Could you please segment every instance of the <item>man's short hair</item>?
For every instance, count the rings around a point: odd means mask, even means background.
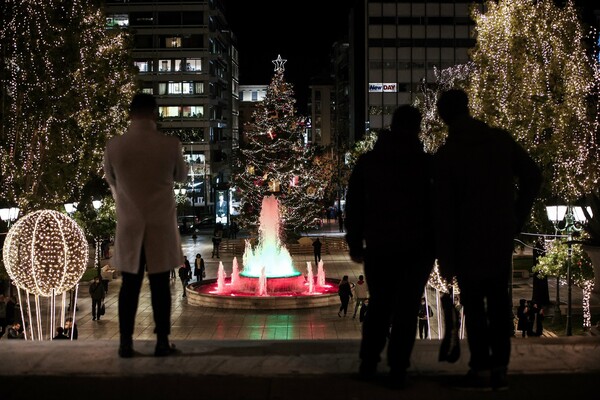
[[[410,105],[401,105],[394,111],[390,128],[391,132],[394,133],[401,131],[416,132],[420,131],[422,117],[420,111],[416,108]]]
[[[458,89],[451,89],[442,93],[436,105],[440,116],[445,122],[450,121],[459,116],[469,115],[468,100],[467,94],[464,90]]]
[[[156,99],[152,95],[145,93],[138,93],[134,95],[134,96],[130,104],[129,110],[131,115],[153,115],[157,107]]]

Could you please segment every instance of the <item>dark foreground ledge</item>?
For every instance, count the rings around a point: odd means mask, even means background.
[[[514,339],[509,375],[510,389],[506,392],[467,392],[451,389],[451,383],[466,372],[468,355],[465,342],[461,343],[462,358],[455,364],[437,362],[438,341],[417,341],[413,354],[408,387],[401,391],[387,389],[385,361],[381,365],[381,376],[371,382],[356,380],[359,342],[355,340],[265,341],[174,341],[182,354],[161,359],[153,357],[154,341],[135,341],[135,348],[140,354],[132,359],[120,359],[117,355],[118,342],[108,340],[39,342],[8,340],[0,340],[0,400],[43,399],[127,400],[148,399],[189,399],[232,400],[266,399],[270,400],[323,399],[329,400],[444,399],[544,399],[597,398],[600,394],[600,337],[587,337]]]

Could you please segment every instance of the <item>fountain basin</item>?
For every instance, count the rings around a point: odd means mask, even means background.
[[[298,277],[272,278],[267,279],[268,296],[257,296],[256,290],[244,291],[243,289],[235,290],[231,288],[230,278],[226,278],[224,288],[221,293],[217,293],[217,279],[204,280],[200,283],[193,283],[187,286],[187,300],[189,305],[213,308],[270,310],[271,309],[295,309],[323,307],[341,304],[337,292],[339,280],[326,278],[324,286],[314,285],[313,293],[309,293],[308,285],[305,281],[303,276]],[[298,291],[294,288],[287,290],[283,290],[284,286],[290,287],[290,283],[284,283],[285,279],[294,281],[297,286],[297,280],[301,278],[303,289]],[[248,287],[258,288],[258,280],[254,278],[244,278],[255,282],[247,282]],[[271,285],[279,287],[279,291],[271,292]],[[240,287],[239,282],[236,286]]]

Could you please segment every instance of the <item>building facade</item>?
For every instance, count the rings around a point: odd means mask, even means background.
[[[164,133],[179,137],[185,149],[185,157],[191,166],[188,184],[181,188],[186,190],[187,202],[184,206],[187,212],[197,215],[210,212],[214,205],[216,188],[227,184],[230,179],[233,152],[238,142],[238,62],[234,35],[229,31],[220,0],[197,1],[121,0],[107,0],[106,4],[107,26],[112,29],[126,29],[131,33],[133,42],[132,55],[138,71],[138,81],[141,91],[155,95],[159,109],[159,124]]]

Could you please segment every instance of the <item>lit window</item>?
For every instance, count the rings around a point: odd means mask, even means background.
[[[180,115],[181,107],[173,106],[160,106],[159,109],[159,115],[163,118],[170,118],[179,117]]]
[[[169,48],[177,48],[181,47],[182,43],[182,41],[180,37],[167,37],[166,40],[166,47]]]
[[[171,60],[167,59],[163,59],[159,60],[159,71],[164,72],[165,72],[171,71]]]
[[[202,71],[202,64],[201,59],[190,58],[192,59],[187,59],[186,66],[186,70],[189,71]]]

